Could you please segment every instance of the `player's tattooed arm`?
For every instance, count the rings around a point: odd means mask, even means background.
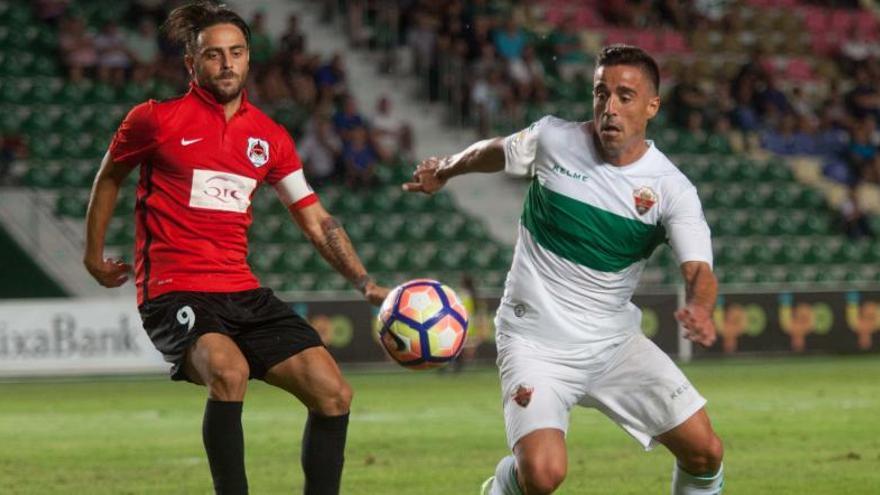
[[[682,274],[685,280],[686,305],[674,314],[685,329],[685,336],[694,342],[707,347],[713,344],[716,338],[716,330],[713,319],[713,313],[717,296],[717,280],[709,265],[704,262],[684,262],[681,267]]]
[[[413,175],[413,180],[404,184],[403,189],[410,192],[422,192],[428,194],[432,194],[442,188],[449,179],[455,176],[475,172],[489,173],[498,172],[504,169],[505,160],[504,151],[504,138],[497,137],[484,140],[474,143],[464,150],[456,154],[442,157],[430,157],[421,161]]]
[[[380,286],[370,277],[357,254],[349,237],[340,223],[318,204],[293,212],[295,219],[324,259],[339,273],[352,283],[371,303],[378,305],[383,301],[388,292],[387,288]]]

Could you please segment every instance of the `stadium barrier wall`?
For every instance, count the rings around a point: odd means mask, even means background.
[[[0,302],[0,376],[79,375],[151,372],[164,372],[169,368],[142,330],[140,318],[132,301],[100,300],[43,299]],[[693,346],[694,358],[770,352],[792,354],[817,352],[852,353],[880,351],[880,314],[880,290],[848,291],[743,291],[721,294],[714,316],[719,332],[719,341],[708,350]],[[317,330],[335,358],[342,363],[380,363],[389,361],[378,342],[377,309],[359,299],[311,299],[297,298],[291,305],[295,311],[307,318]],[[633,302],[643,310],[642,330],[662,349],[674,357],[679,355],[680,333],[672,312],[678,307],[679,295],[672,291],[666,293],[638,294]],[[483,298],[478,315],[471,315],[472,327],[469,332],[471,343],[478,346],[475,357],[488,360],[495,358],[493,318],[498,298]]]

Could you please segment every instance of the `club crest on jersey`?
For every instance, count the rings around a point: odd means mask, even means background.
[[[266,164],[269,159],[269,146],[268,142],[262,139],[252,137],[248,137],[248,142],[247,155],[249,159],[255,167],[260,167]]]
[[[643,186],[633,191],[633,195],[636,209],[639,215],[643,215],[651,209],[657,201],[657,195],[649,186]]]

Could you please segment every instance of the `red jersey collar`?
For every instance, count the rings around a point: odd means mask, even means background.
[[[197,95],[202,101],[216,110],[222,113],[225,112],[223,105],[219,103],[211,93],[191,80],[189,93]],[[241,103],[239,108],[234,115],[238,115],[246,111],[249,104],[246,88],[242,88],[241,95]]]

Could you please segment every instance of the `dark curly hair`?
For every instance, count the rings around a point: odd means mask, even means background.
[[[161,30],[165,37],[173,43],[183,46],[187,54],[195,54],[198,35],[205,29],[214,25],[228,23],[240,28],[249,46],[251,35],[250,28],[240,16],[222,4],[207,0],[200,0],[174,9],[163,24]]]
[[[660,75],[658,65],[654,59],[649,54],[639,47],[622,44],[614,44],[603,48],[600,52],[597,59],[597,67],[608,66],[624,65],[637,67],[641,69],[653,84],[655,91],[659,94],[660,86]]]

